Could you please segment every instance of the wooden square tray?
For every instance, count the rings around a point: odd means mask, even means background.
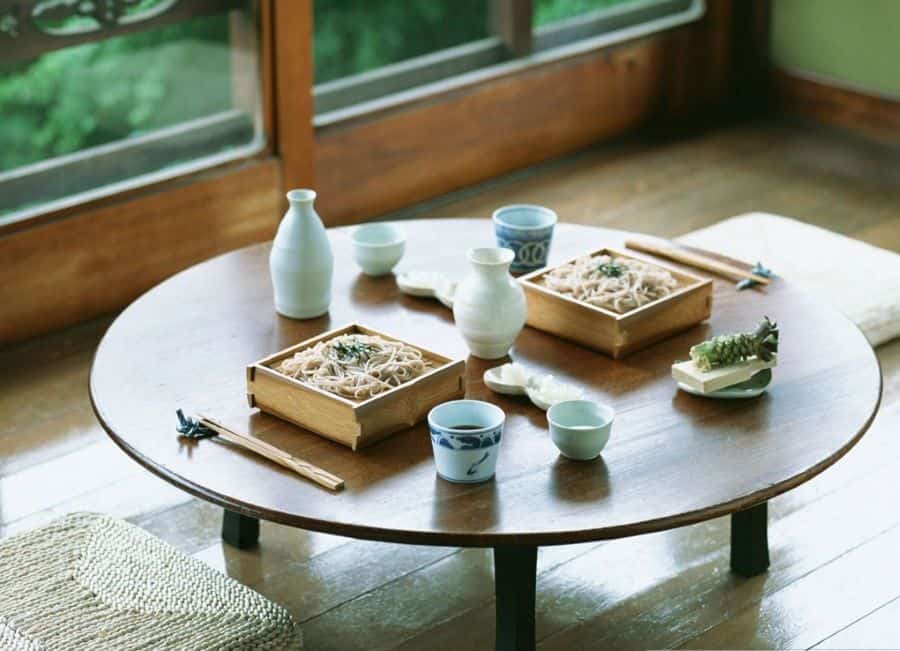
[[[322,334],[280,351],[247,367],[247,395],[250,406],[288,421],[356,450],[398,431],[412,426],[424,419],[431,408],[443,402],[464,397],[465,360],[453,360],[408,342],[359,324],[355,323]],[[408,382],[362,401],[354,401],[306,384],[273,369],[275,364],[299,351],[324,340],[348,333],[374,335],[413,346],[434,364],[435,368]]]
[[[712,281],[695,276],[643,255],[607,248],[602,248],[565,261],[562,265],[587,255],[607,254],[619,259],[634,259],[668,270],[679,283],[678,289],[667,296],[622,314],[582,302],[550,290],[540,283],[540,279],[554,267],[546,267],[518,278],[526,293],[528,308],[526,323],[530,326],[553,334],[607,354],[617,359],[675,334],[709,318],[712,304]]]

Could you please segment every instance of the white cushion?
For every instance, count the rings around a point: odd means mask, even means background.
[[[677,238],[682,243],[717,252],[750,263],[761,262],[776,274],[789,280],[832,304],[858,325],[873,346],[886,342],[900,335],[900,255],[830,231],[795,220],[766,213],[750,213],[728,219]]]

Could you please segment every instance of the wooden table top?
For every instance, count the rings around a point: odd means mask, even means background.
[[[435,301],[400,294],[392,276],[376,279],[361,275],[351,257],[348,228],[329,231],[336,259],[332,306],[328,316],[299,322],[275,314],[268,270],[268,243],[219,256],[178,274],[140,297],[115,320],[98,348],[90,379],[91,398],[98,418],[114,441],[146,468],[196,496],[244,514],[312,530],[376,540],[445,545],[560,544],[626,536],[690,524],[752,506],[804,482],[836,461],[862,436],[878,409],[882,379],[876,356],[858,329],[837,311],[780,280],[767,288],[737,292],[726,282],[716,281],[712,321],[618,361],[527,327],[511,352],[515,360],[585,388],[585,397],[612,404],[617,413],[610,441],[599,460],[578,463],[561,457],[548,436],[545,414],[522,397],[495,395],[482,383],[483,370],[504,362],[467,358],[467,397],[491,401],[507,411],[507,423],[494,481],[475,485],[450,484],[436,476],[425,423],[357,452],[246,407],[245,365],[327,329],[358,321],[453,357],[467,357],[467,350],[453,323],[452,312]],[[678,391],[670,377],[671,362],[686,358],[689,347],[713,334],[752,329],[764,314],[780,325],[781,353],[769,392],[754,400],[729,401],[700,398]],[[219,418],[235,429],[251,433],[346,479],[346,490],[333,494],[264,459],[217,441],[182,442],[175,435],[175,408]],[[408,234],[407,251],[397,270],[421,268],[464,274],[466,248],[494,244],[489,220],[419,220],[402,223]],[[551,264],[601,246],[622,246],[626,232],[559,223],[551,252]]]

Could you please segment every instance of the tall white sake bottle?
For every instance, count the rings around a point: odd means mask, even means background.
[[[290,205],[279,226],[270,252],[270,265],[275,307],[278,313],[291,318],[304,319],[321,316],[328,311],[331,298],[331,289],[333,270],[333,256],[329,240],[323,223],[313,207],[316,193],[309,189],[296,189],[286,193]]]

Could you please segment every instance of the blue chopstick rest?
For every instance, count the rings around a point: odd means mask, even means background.
[[[755,266],[751,269],[751,273],[766,278],[774,278],[776,277],[771,270],[765,267],[761,262],[757,262]],[[745,279],[738,282],[736,286],[737,290],[742,290],[753,287],[759,284],[757,281],[750,279]]]

